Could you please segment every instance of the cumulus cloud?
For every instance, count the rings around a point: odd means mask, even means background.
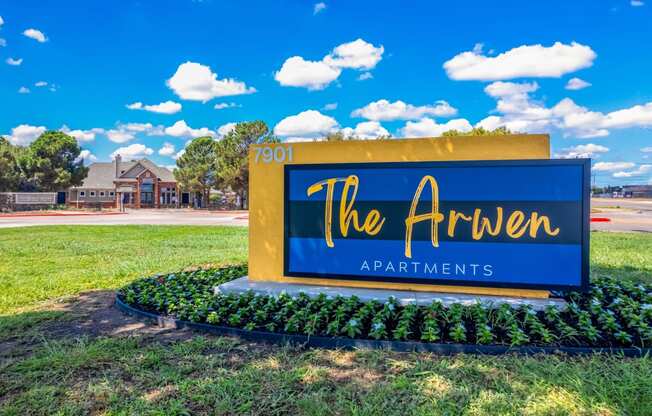
[[[79,155],[75,160],[77,163],[81,161],[82,161],[86,164],[91,163],[97,161],[97,157],[88,150],[84,149],[83,151],[82,149]]]
[[[34,85],[34,86],[39,87],[46,87],[48,84],[48,82],[44,81],[37,81]]]
[[[323,137],[332,132],[338,130],[339,125],[334,118],[322,114],[318,111],[314,110],[307,110],[295,115],[289,116],[280,121],[274,128],[274,133],[279,136],[292,140],[313,139]]]
[[[4,18],[3,20],[2,16],[0,16],[0,29],[4,24]]]
[[[570,79],[567,83],[565,87],[565,89],[570,90],[578,90],[586,88],[591,86],[592,84],[579,78],[575,77]]]
[[[7,58],[5,62],[9,65],[12,66],[18,66],[22,64],[23,60],[22,58],[17,58],[17,59],[10,57],[8,58]]]
[[[371,139],[375,139],[382,136],[389,136],[389,132],[377,121],[368,121],[366,122],[362,122],[357,124],[355,128],[350,128],[348,127],[341,130],[345,137],[355,136],[357,138],[366,140]]]
[[[415,106],[399,100],[390,103],[386,98],[370,103],[363,107],[355,110],[351,114],[352,117],[360,117],[375,121],[410,120],[415,120],[427,116],[447,117],[457,115],[457,110],[448,103],[442,100],[438,101],[431,105]]]
[[[275,79],[281,86],[304,87],[313,90],[319,90],[324,88],[339,77],[341,70],[338,68],[330,66],[321,61],[311,61],[305,60],[300,56],[294,56],[287,59],[282,66],[280,70],[275,73]]]
[[[552,107],[547,107],[542,103],[532,98],[531,94],[539,89],[537,82],[527,83],[519,83],[498,81],[488,85],[485,89],[486,93],[497,100],[495,112],[501,115],[491,115],[477,123],[476,126],[491,129],[503,126],[513,131],[520,132],[540,132],[555,129],[561,130],[565,136],[573,136],[579,138],[586,138],[603,137],[609,135],[610,129],[616,129],[632,127],[647,127],[652,126],[652,102],[606,113],[596,112],[579,105],[569,98],[564,98]]]
[[[652,164],[641,164],[636,169],[628,171],[621,171],[613,173],[613,178],[626,178],[637,177],[645,175],[652,172]]]
[[[180,65],[173,76],[167,82],[167,86],[174,91],[176,95],[183,99],[199,101],[205,102],[217,97],[250,94],[256,92],[256,88],[248,87],[245,83],[232,78],[218,79],[217,74],[213,72],[209,66],[204,65],[188,61]]]
[[[79,142],[89,142],[94,140],[97,134],[104,133],[104,130],[100,128],[95,128],[88,130],[81,130],[79,129],[71,130],[68,126],[64,125],[60,130],[68,135],[73,137]]]
[[[410,138],[427,137],[439,137],[445,132],[451,130],[457,130],[463,132],[471,131],[473,128],[467,119],[454,119],[442,124],[437,123],[436,121],[428,117],[425,117],[418,121],[408,121],[404,127],[398,131],[402,137]]]
[[[598,162],[593,165],[592,170],[595,171],[614,171],[632,168],[635,164],[631,162]]]
[[[25,124],[21,124],[11,129],[11,134],[6,136],[10,143],[14,145],[23,146],[27,146],[35,140],[47,130],[44,126],[34,126]]]
[[[325,10],[327,7],[326,3],[322,2],[321,2],[314,4],[313,11],[313,15],[317,15],[319,13]]]
[[[126,106],[128,109],[135,110],[142,110],[156,113],[167,114],[174,114],[182,110],[182,105],[173,101],[168,100],[155,105],[145,105],[141,102],[135,102]]]
[[[368,80],[373,78],[373,74],[370,72],[364,72],[360,74],[357,79],[360,81]]]
[[[105,134],[109,140],[115,143],[122,144],[135,139],[135,135],[133,132],[123,129],[111,129],[107,131],[106,130]]]
[[[212,131],[206,127],[195,129],[191,128],[184,120],[180,120],[169,127],[165,128],[164,133],[170,136],[177,137],[195,138],[205,136],[215,136],[215,132]]]
[[[22,86],[18,89],[18,93],[21,94],[29,94],[31,92],[30,89],[24,86]]]
[[[35,40],[40,43],[44,43],[48,40],[44,33],[39,30],[31,28],[24,30],[23,35],[27,37]]]
[[[219,137],[223,137],[235,129],[236,123],[234,122],[230,122],[222,125],[217,129],[217,133]]]
[[[117,149],[111,154],[111,158],[115,158],[115,156],[120,155],[124,160],[128,160],[141,159],[153,154],[154,150],[142,144],[135,143],[125,147],[121,147]]]
[[[159,148],[158,154],[162,156],[172,156],[176,153],[175,146],[171,143],[167,142],[166,141],[160,149]]]
[[[579,158],[588,158],[597,157],[601,154],[608,152],[610,149],[604,146],[591,143],[588,144],[586,144],[569,147],[564,149],[563,148],[561,152],[553,154],[555,158],[562,158],[566,159]]]
[[[334,102],[336,103],[329,103],[323,106],[322,110],[326,111],[330,111],[335,110],[338,108],[338,103]]]
[[[479,50],[463,52],[445,62],[443,66],[449,78],[456,80],[479,80],[484,81],[503,80],[526,77],[560,77],[566,74],[591,66],[597,55],[590,47],[572,41],[571,45],[556,42],[551,46],[547,47],[540,44],[519,46],[496,56],[486,56]]]
[[[648,147],[640,148],[641,152],[646,153],[652,153],[652,146]]]
[[[302,87],[312,90],[319,90],[323,89],[340,76],[342,69],[346,68],[367,71],[374,68],[381,59],[385,49],[382,45],[378,47],[361,39],[357,40],[339,45],[319,61],[307,60],[300,56],[294,56],[287,59],[275,74],[275,80],[282,86]]]

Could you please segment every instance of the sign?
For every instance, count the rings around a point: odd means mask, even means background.
[[[286,165],[285,170],[285,243],[284,274],[288,276],[417,283],[548,289],[581,289],[588,284],[588,200],[590,159],[563,160],[333,164]]]
[[[15,193],[15,205],[55,205],[57,201],[57,193]]]
[[[550,159],[550,144],[548,135],[507,135],[503,136],[479,136],[378,140],[357,140],[261,144],[251,146],[249,154],[249,280],[259,281],[420,291],[531,297],[549,297],[548,290],[533,285],[510,282],[503,286],[497,280],[498,272],[493,270],[493,282],[479,279],[459,283],[450,277],[429,279],[412,275],[388,275],[379,273],[380,265],[373,274],[373,264],[369,264],[371,271],[363,276],[351,272],[350,267],[341,272],[323,267],[339,255],[317,260],[311,268],[300,266],[298,255],[286,260],[286,249],[294,239],[286,238],[286,213],[292,223],[299,219],[286,205],[296,200],[287,186],[295,187],[295,182],[286,185],[286,170],[304,175],[311,170],[343,168],[371,167],[380,163],[387,164],[388,168],[415,168],[420,166],[411,162],[448,163],[479,161],[494,161]],[[353,208],[357,210],[361,225],[372,208],[387,219],[376,237],[354,230],[352,223],[344,244],[353,244],[354,240],[372,244],[393,239],[401,247],[396,254],[403,255],[404,234],[386,227],[400,226],[405,214],[386,211],[387,207],[375,207],[368,204],[367,195],[371,192],[381,192],[399,202],[397,183],[386,182],[381,186],[374,186],[362,172],[336,171],[337,177],[346,177],[353,173],[359,177],[358,189]],[[333,188],[334,198],[332,235],[335,245],[331,250],[341,250],[341,244],[334,240],[339,239],[339,199],[344,183],[339,181]],[[429,227],[425,220],[414,224],[411,245],[413,259],[424,256],[419,246],[423,243],[431,244],[429,240],[420,240],[422,233],[428,234]],[[506,201],[504,199],[479,199],[471,194],[481,189],[480,183],[466,178],[468,202]],[[416,171],[414,182],[402,184],[406,196],[400,196],[409,204],[422,177]],[[452,190],[444,179],[437,178],[442,210],[451,200],[448,196]],[[514,173],[491,185],[500,188],[506,193],[518,183]],[[416,214],[420,214],[431,193],[430,185],[425,183]],[[447,224],[438,223],[440,247],[448,243],[445,236]],[[326,187],[306,198],[304,202],[313,202],[325,197]],[[494,217],[489,215],[492,205],[482,205],[483,211],[493,223]],[[323,221],[325,212],[311,212],[316,221]],[[311,237],[323,244],[325,236],[318,231]],[[386,180],[401,171],[393,171],[381,177]],[[462,233],[463,220],[458,220],[460,229],[455,233]],[[313,182],[301,185],[309,186],[324,178],[320,176]],[[506,209],[513,207],[505,205],[503,214],[508,215]],[[318,165],[309,169],[301,165]],[[535,188],[541,184],[528,184]],[[387,238],[389,232],[397,234]],[[393,264],[395,270],[402,266]]]

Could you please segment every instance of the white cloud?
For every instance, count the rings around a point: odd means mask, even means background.
[[[117,149],[111,154],[111,158],[115,158],[116,155],[120,155],[125,160],[141,159],[154,153],[153,149],[149,148],[142,144],[135,143],[125,147],[121,147]]]
[[[587,144],[579,145],[562,149],[562,151],[554,155],[555,158],[563,158],[567,159],[574,158],[589,158],[596,157],[600,154],[608,152],[610,149],[604,146],[591,143]]]
[[[444,68],[449,78],[457,80],[502,80],[525,77],[560,77],[566,74],[591,66],[597,55],[590,47],[574,42],[569,45],[556,41],[552,46],[546,47],[540,44],[534,45],[522,45],[494,57],[483,55],[481,51],[469,51],[461,53],[444,63]]]
[[[79,155],[75,160],[77,163],[81,161],[82,161],[87,164],[90,163],[97,161],[97,157],[88,150],[84,149],[83,151],[82,149]]]
[[[457,110],[451,106],[445,101],[441,100],[432,105],[415,106],[404,102],[400,100],[393,102],[389,102],[386,98],[370,103],[363,107],[355,110],[351,114],[352,117],[361,117],[369,120],[380,121],[403,120],[415,120],[427,116],[448,117],[457,114]]]
[[[636,164],[629,162],[598,162],[593,165],[592,170],[595,171],[614,171],[632,168]]]
[[[627,171],[621,171],[613,173],[613,178],[628,178],[642,176],[652,172],[652,164],[643,164],[638,166],[635,170]]]
[[[360,81],[368,80],[373,78],[373,74],[370,72],[364,72],[360,74],[357,79]]]
[[[24,86],[22,86],[18,89],[18,93],[23,94],[29,94],[31,92],[30,89]]]
[[[329,133],[336,131],[339,125],[334,118],[322,114],[318,111],[314,110],[307,110],[295,115],[286,117],[277,124],[274,129],[274,133],[279,136],[285,137],[292,140],[303,139],[313,139],[326,136]]]
[[[358,69],[363,70],[368,70],[373,69],[382,58],[384,51],[384,46],[375,47],[373,44],[367,42],[360,38],[354,41],[342,44],[333,49],[333,51],[323,59],[323,62],[333,67]]]
[[[5,62],[9,65],[14,66],[18,66],[22,64],[23,60],[22,58],[15,59],[11,57],[8,57]]]
[[[316,15],[321,12],[327,8],[327,6],[324,2],[320,2],[315,4],[314,3],[313,11],[313,15]]]
[[[438,124],[435,120],[425,117],[418,121],[408,121],[404,127],[398,131],[401,137],[411,138],[426,137],[439,137],[445,132],[451,130],[457,130],[463,132],[467,132],[473,129],[468,120],[464,119],[454,119],[442,124]]]
[[[644,2],[640,0],[631,0],[630,3],[631,6],[636,7],[644,6]]]
[[[175,146],[169,142],[165,142],[161,148],[159,149],[158,154],[162,156],[172,156],[176,153]]]
[[[134,139],[135,139],[135,134],[129,131],[121,129],[112,129],[105,132],[106,135],[109,140],[115,143],[119,143],[120,144],[125,143]]]
[[[256,88],[248,87],[245,83],[232,78],[218,79],[216,73],[212,72],[211,67],[193,62],[185,62],[178,67],[175,73],[167,82],[167,86],[174,91],[176,95],[183,99],[206,102],[216,97],[250,94],[256,92]]]
[[[640,148],[641,152],[646,153],[652,153],[652,146],[648,147]]]
[[[2,16],[0,16],[0,26],[1,28],[4,24],[4,18],[3,20]]]
[[[48,85],[49,84],[45,81],[39,81],[35,83],[34,86],[39,87],[44,87]]]
[[[275,73],[275,79],[283,86],[304,87],[310,90],[321,90],[338,78],[343,68],[348,68],[367,71],[374,68],[381,59],[385,49],[382,45],[378,47],[361,39],[339,45],[329,54],[319,61],[313,61],[307,60],[300,56],[294,56],[287,59],[283,64],[280,70]]]
[[[223,137],[235,129],[236,123],[234,122],[230,122],[222,125],[217,129],[217,133],[219,137]]]
[[[185,149],[186,148],[182,149],[173,156],[172,155],[172,159],[177,160],[184,154],[185,154]]]
[[[313,90],[319,90],[324,88],[339,77],[341,70],[330,66],[321,61],[309,61],[305,60],[300,56],[293,56],[285,61],[280,70],[275,73],[275,79],[281,86],[304,87]]]
[[[44,33],[39,30],[31,28],[24,31],[23,35],[27,37],[35,40],[39,42],[39,43],[43,43],[47,41],[48,40],[45,35]]]
[[[242,107],[242,106],[233,102],[228,102],[230,103],[224,102],[220,102],[222,103],[216,103],[213,108],[217,110],[232,108]]]
[[[579,78],[575,77],[570,79],[567,83],[565,87],[565,89],[570,90],[578,90],[586,88],[591,86],[592,84]]]
[[[330,111],[335,110],[338,108],[338,103],[334,102],[336,103],[329,103],[323,106],[322,110],[326,111]]]
[[[21,124],[13,128],[10,135],[6,135],[9,142],[15,145],[22,146],[28,145],[35,140],[42,134],[46,131],[46,128],[42,126],[33,126],[25,124]]]
[[[6,47],[7,43],[5,39],[4,38],[0,38],[0,47]]]
[[[357,124],[355,128],[350,128],[348,127],[341,130],[345,137],[354,136],[360,139],[368,140],[369,139],[375,139],[381,136],[388,136],[389,132],[376,121],[368,121],[366,122],[362,122]]]
[[[135,102],[126,106],[128,109],[135,110],[142,110],[156,113],[167,114],[174,114],[182,110],[182,104],[178,103],[169,100],[155,105],[145,105],[140,102]]]
[[[215,136],[215,133],[209,129],[205,127],[200,128],[196,129],[191,128],[184,120],[179,120],[171,126],[164,129],[164,131],[167,135],[175,137],[184,137],[195,138],[205,136]]]
[[[82,130],[78,129],[72,130],[67,126],[65,125],[59,130],[75,138],[79,142],[89,142],[94,140],[97,134],[104,133],[104,129],[96,128],[88,130]]]

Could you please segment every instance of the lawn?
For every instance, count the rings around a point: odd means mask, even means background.
[[[74,226],[0,230],[0,414],[351,414],[355,415],[400,414],[652,415],[652,358],[628,359],[613,356],[565,357],[561,356],[495,357],[461,355],[447,358],[428,354],[404,354],[381,351],[353,351],[304,350],[247,343],[238,340],[149,327],[134,330],[137,323],[109,309],[111,290],[143,275],[173,271],[193,265],[243,262],[246,258],[247,228],[132,226],[94,227]],[[614,275],[624,279],[652,282],[652,235],[593,233],[591,253],[593,275]],[[98,290],[78,297],[81,291]],[[68,296],[68,302],[55,301]]]

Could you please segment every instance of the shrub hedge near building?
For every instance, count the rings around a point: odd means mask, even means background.
[[[570,292],[564,295],[569,307],[562,311],[551,306],[542,311],[534,311],[529,306],[512,307],[506,304],[491,306],[454,304],[446,307],[437,301],[428,306],[400,305],[394,299],[387,302],[362,302],[356,297],[341,297],[329,298],[324,295],[313,298],[303,294],[293,298],[287,295],[276,297],[255,295],[251,293],[240,295],[214,295],[214,286],[247,274],[246,265],[238,265],[223,268],[182,272],[139,279],[120,290],[117,294],[123,302],[138,309],[186,321],[266,332],[363,339],[465,344],[523,346],[639,347],[648,349],[652,343],[652,285],[618,280],[614,278],[602,278],[592,281],[589,293]]]

